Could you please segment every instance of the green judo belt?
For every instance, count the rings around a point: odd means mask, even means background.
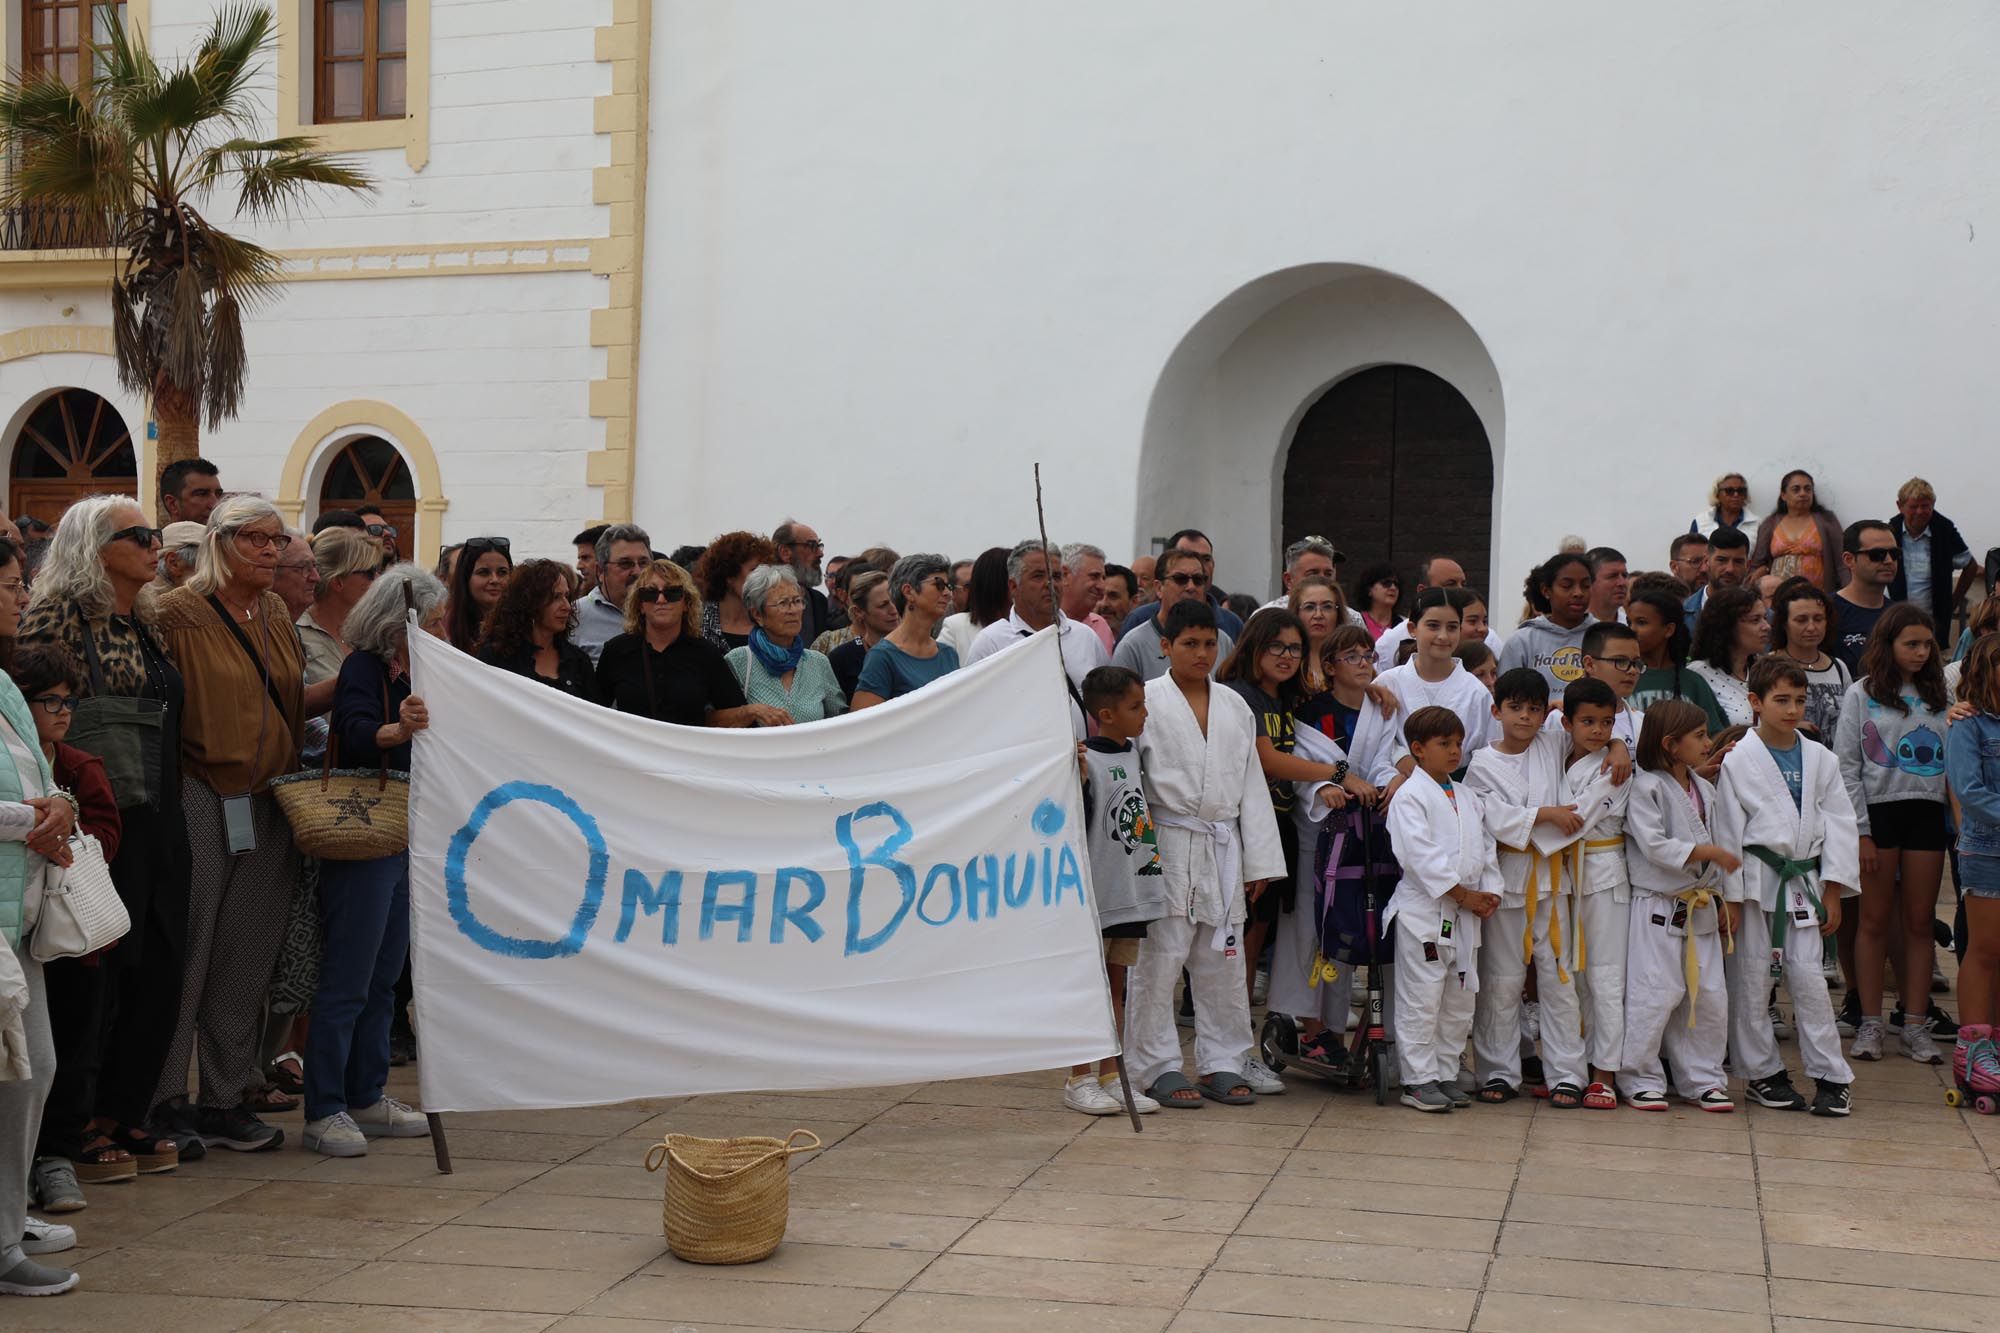
[[[1820,856],[1791,860],[1764,845],[1747,845],[1744,850],[1778,875],[1777,905],[1770,917],[1770,975],[1775,980],[1782,976],[1784,954],[1791,915],[1788,887],[1793,880],[1801,881],[1804,894],[1812,906],[1818,922],[1823,924],[1827,916],[1820,895],[1814,890],[1813,877],[1820,870]]]

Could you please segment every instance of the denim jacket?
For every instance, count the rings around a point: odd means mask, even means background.
[[[1985,711],[1951,726],[1946,739],[1947,769],[1951,789],[1958,797],[1963,814],[1958,846],[1961,855],[2000,856],[2000,716]]]

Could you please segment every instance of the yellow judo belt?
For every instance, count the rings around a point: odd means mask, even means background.
[[[1706,887],[1694,886],[1673,895],[1676,901],[1686,904],[1688,913],[1687,928],[1684,935],[1683,968],[1688,1007],[1687,1028],[1695,1028],[1700,975],[1693,916],[1696,911],[1713,906],[1718,907],[1718,930],[1722,933],[1725,954],[1734,953],[1734,935],[1728,930],[1727,914],[1718,904],[1722,901],[1716,892]]]
[[[1539,905],[1541,878],[1546,871],[1551,899],[1550,945],[1555,957],[1559,980],[1567,984],[1571,979],[1563,963],[1562,929],[1560,915],[1561,865],[1569,864],[1571,885],[1581,886],[1583,855],[1586,851],[1624,846],[1624,840],[1621,836],[1569,844],[1552,856],[1545,855],[1531,845],[1524,848],[1501,845],[1504,850],[1528,856],[1530,864],[1526,880],[1526,925],[1524,929],[1524,964],[1533,966],[1533,928]],[[1576,913],[1575,895],[1573,891],[1570,906],[1572,936],[1576,947],[1576,966],[1580,971],[1587,966],[1587,948],[1582,927]]]

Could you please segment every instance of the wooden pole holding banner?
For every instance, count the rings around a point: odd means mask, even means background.
[[[426,1119],[433,1144],[436,1167],[440,1174],[454,1174],[442,1114],[426,1111]],[[410,582],[405,580],[402,586],[406,617],[406,639],[405,650],[406,660],[413,660],[414,654],[408,641],[408,637],[422,632],[415,609],[413,592]]]
[[[1143,1132],[1143,1126],[1136,1108],[1133,1091],[1126,1069],[1122,1048],[1122,1034],[1120,1034],[1120,1048],[1114,1058],[1125,1106],[1134,1132]],[[1033,467],[1038,530],[1046,568],[1052,572],[1057,556],[1047,539],[1039,466],[1037,462]],[[1062,650],[1061,611],[1060,601],[1051,576],[1051,593],[1057,636],[1056,643],[1060,668],[1067,677],[1067,671]],[[1085,724],[1087,729],[1089,719],[1086,715]]]

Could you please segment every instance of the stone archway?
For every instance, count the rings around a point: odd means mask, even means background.
[[[1293,443],[1312,408],[1334,385],[1377,366],[1409,366],[1443,380],[1468,405],[1488,444],[1492,477],[1486,504],[1498,495],[1505,466],[1505,410],[1498,371],[1481,338],[1455,307],[1414,281],[1364,265],[1323,263],[1275,271],[1230,291],[1195,319],[1168,359],[1149,402],[1141,450],[1136,545],[1142,551],[1184,525],[1201,527],[1217,540],[1217,581],[1232,590],[1276,592],[1278,559],[1287,533],[1284,512],[1285,474]],[[1337,503],[1316,527],[1343,547],[1343,524],[1364,517]],[[1491,533],[1466,563],[1491,566],[1494,542]]]

